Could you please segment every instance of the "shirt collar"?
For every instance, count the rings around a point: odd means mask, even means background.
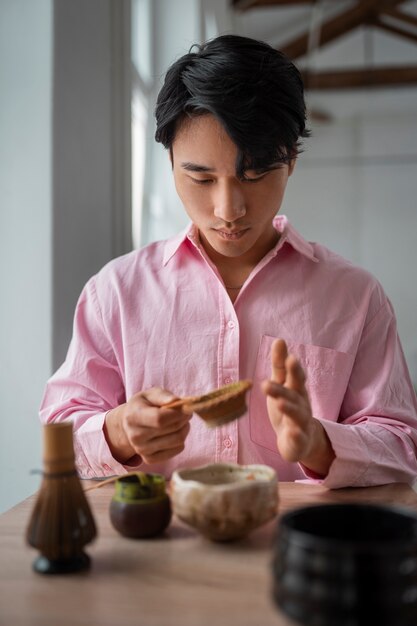
[[[298,252],[314,262],[318,262],[318,258],[314,254],[314,250],[313,245],[303,238],[301,234],[291,225],[288,219],[284,214],[274,217],[273,224],[276,229],[281,235],[280,239],[274,249],[271,253],[275,255],[283,245],[286,242],[294,248]],[[163,259],[163,265],[166,265],[184,243],[188,239],[197,249],[199,246],[199,237],[197,228],[194,224],[190,223],[182,231],[167,240],[165,243]]]
[[[274,251],[275,255],[285,242],[286,242],[298,252],[309,259],[314,262],[318,262],[320,260],[315,256],[313,245],[304,238],[290,223],[288,219],[285,215],[278,215],[273,219],[273,224],[276,229],[281,235]]]
[[[169,261],[176,253],[182,245],[188,239],[197,248],[199,244],[199,240],[198,231],[196,227],[193,223],[189,223],[184,229],[172,237],[166,240],[164,249],[163,262],[164,267]]]

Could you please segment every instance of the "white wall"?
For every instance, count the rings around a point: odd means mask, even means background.
[[[0,4],[0,282],[1,290],[0,331],[0,512],[35,491],[39,483],[39,476],[30,475],[30,469],[41,469],[40,451],[41,435],[37,412],[45,381],[51,370],[51,158],[52,5],[50,0],[2,0]]]
[[[417,292],[415,275],[417,264],[417,249],[415,242],[417,231],[417,113],[398,116],[391,115],[363,115],[349,119],[337,120],[327,125],[313,126],[313,137],[306,141],[306,152],[301,156],[289,185],[282,210],[309,239],[320,242],[369,270],[379,279],[396,309],[400,336],[414,383],[417,388]]]
[[[152,0],[153,44],[153,79],[146,149],[149,175],[146,183],[142,235],[142,244],[159,239],[163,239],[184,226],[188,222],[176,193],[172,178],[168,154],[162,146],[154,141],[155,126],[153,112],[154,104],[168,66],[176,59],[186,53],[193,44],[202,40],[203,27],[200,0]]]
[[[87,280],[112,258],[131,250],[130,153],[130,45],[129,0],[54,0],[53,173],[53,253],[52,294],[53,369],[57,368],[64,360],[72,332],[72,324],[75,306],[82,288]]]
[[[2,293],[0,315],[0,510],[7,508],[36,490],[41,477],[28,475],[31,468],[42,470],[41,430],[38,409],[47,379],[64,358],[71,335],[75,303],[86,280],[110,259],[131,249],[130,158],[130,0],[0,0],[0,274]]]

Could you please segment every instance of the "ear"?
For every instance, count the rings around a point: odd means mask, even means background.
[[[288,176],[291,176],[295,168],[296,162],[297,160],[295,156],[294,158],[292,158],[288,165]]]

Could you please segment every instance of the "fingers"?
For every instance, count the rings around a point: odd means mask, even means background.
[[[287,461],[294,462],[302,458],[308,450],[310,445],[309,440],[309,434],[311,430],[312,413],[308,399],[304,395],[295,390],[271,381],[265,381],[262,388],[267,395],[267,405],[269,418],[277,436],[277,446],[280,453]]]
[[[264,381],[262,384],[262,389],[266,395],[277,400],[277,409],[282,413],[290,416],[296,418],[305,407],[306,405],[305,397],[300,397],[300,393],[298,391],[290,389],[285,386],[279,384],[272,381]]]
[[[128,436],[132,443],[136,443],[137,436],[139,433],[141,442],[145,443],[153,439],[170,435],[179,431],[185,426],[189,424],[190,416],[185,415],[176,411],[169,411],[168,413],[162,410],[151,410],[141,413],[140,422],[135,414],[128,416],[126,420],[126,428]]]
[[[189,421],[190,416],[177,409],[160,409],[156,407],[142,408],[139,413],[133,406],[132,409],[126,421],[129,426],[138,426],[151,431],[156,430],[162,434],[166,434],[176,430]]]
[[[134,424],[127,428],[127,434],[130,444],[133,448],[136,454],[140,455],[144,462],[154,463],[158,461],[173,457],[184,449],[185,441],[190,429],[189,418],[184,422],[182,421],[164,428],[152,428]]]
[[[145,428],[154,429],[158,429],[163,433],[167,433],[177,429],[189,421],[189,416],[182,412],[182,407],[178,407],[174,409],[159,408],[161,405],[171,401],[175,396],[169,392],[158,388],[153,388],[143,392],[139,393],[132,397],[129,402],[129,416],[128,421],[132,424],[140,425]]]
[[[296,462],[305,457],[311,449],[311,434],[313,430],[313,418],[306,385],[306,376],[301,365],[295,356],[288,353],[286,344],[282,339],[273,341],[271,353],[272,371],[271,380],[267,380],[262,383],[262,388],[267,397],[267,407],[269,418],[277,436],[277,447],[283,458],[291,462]]]
[[[141,450],[141,455],[144,461],[148,463],[155,463],[172,457],[180,453],[184,449],[185,441],[190,429],[189,422],[177,431],[166,435],[153,437],[145,444],[142,443]]]
[[[293,422],[302,425],[308,420],[311,415],[311,409],[307,389],[305,384],[306,378],[304,371],[298,360],[291,354],[286,356],[285,361],[285,368],[286,376],[283,384],[273,380],[267,380],[262,383],[262,389],[267,397],[267,401],[268,413],[274,424],[279,425],[284,417],[290,418]],[[285,342],[284,346],[278,344],[278,342],[274,342],[275,346],[274,358],[283,358]],[[278,350],[282,352],[278,356]]]
[[[184,450],[184,444],[190,428],[189,422],[191,417],[182,412],[181,408],[173,409],[160,408],[162,404],[172,401],[175,397],[171,392],[158,388],[153,388],[134,395],[126,405],[123,415],[123,429],[130,445],[136,454],[140,455],[145,463],[155,463],[172,457]]]
[[[286,385],[288,388],[297,392],[304,396],[307,396],[307,393],[305,385],[306,379],[305,373],[302,367],[297,359],[292,355],[287,356],[286,363],[285,362],[287,372]]]
[[[134,396],[141,405],[146,405],[159,407],[172,401],[176,399],[176,396],[169,391],[158,387],[152,387],[145,391],[139,393]]]
[[[299,392],[306,397],[306,390],[305,386],[306,378],[304,371],[299,362],[292,354],[288,355],[288,351],[286,343],[283,339],[277,339],[272,343],[271,352],[271,380]]]
[[[284,384],[286,379],[286,361],[288,354],[286,343],[283,339],[277,339],[272,343],[271,350],[271,380],[280,384]]]

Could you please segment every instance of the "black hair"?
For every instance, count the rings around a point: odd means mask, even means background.
[[[239,176],[244,177],[245,170],[252,169],[261,171],[290,161],[300,153],[301,138],[309,136],[310,132],[306,128],[306,112],[303,83],[298,69],[284,54],[264,42],[236,35],[222,35],[201,45],[195,44],[190,51],[171,65],[166,74],[164,83],[158,95],[155,111],[156,125],[155,139],[171,151],[176,132],[184,119],[210,113],[220,122],[238,149],[236,168]]]

